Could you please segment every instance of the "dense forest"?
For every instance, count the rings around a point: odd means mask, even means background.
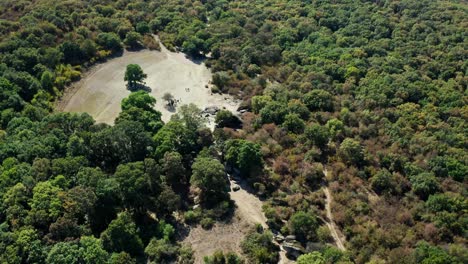
[[[181,224],[209,226],[231,214],[234,206],[229,197],[225,168],[237,170],[265,202],[264,210],[270,230],[295,237],[305,253],[297,263],[468,263],[467,244],[468,210],[467,190],[468,160],[467,143],[468,95],[468,5],[462,0],[199,0],[66,0],[1,0],[0,8],[0,263],[193,263],[192,250],[176,239]],[[124,49],[159,48],[152,34],[157,34],[166,47],[203,59],[213,72],[213,92],[229,93],[242,99],[242,128],[233,125],[233,113],[221,110],[216,117],[216,130],[209,130],[199,108],[193,105],[184,105],[168,123],[161,122],[161,114],[153,108],[157,101],[143,91],[136,91],[121,102],[122,111],[113,126],[96,123],[90,115],[54,111],[54,105],[72,82],[77,81],[90,66],[122,54]],[[248,234],[242,244],[242,256],[229,252],[218,252],[205,258],[205,263],[278,263],[278,251],[271,231],[257,227]],[[322,219],[326,219],[324,185],[333,196],[331,208],[337,226],[344,235],[346,252],[329,245],[333,240]]]

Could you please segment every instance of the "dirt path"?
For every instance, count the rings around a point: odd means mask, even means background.
[[[326,213],[328,220],[326,223],[327,227],[328,227],[337,247],[341,250],[345,251],[346,249],[344,245],[345,241],[344,237],[339,230],[334,221],[332,211],[331,213],[331,208],[332,196],[328,188],[329,187],[324,186],[323,189],[324,193],[326,197],[325,202]],[[328,171],[324,168],[323,172],[325,176],[327,175]]]
[[[243,184],[238,184],[241,188],[237,191],[233,191],[234,186],[237,184],[235,181],[231,180],[231,189],[230,194],[231,198],[237,206],[236,210],[242,218],[247,220],[250,224],[257,224],[257,223],[261,224],[264,228],[268,228],[267,222],[266,224],[267,219],[263,213],[262,208],[262,202],[254,195],[250,193],[246,190],[246,186]]]
[[[128,64],[139,64],[147,75],[146,84],[151,90],[151,94],[157,101],[155,108],[161,112],[163,121],[167,122],[177,109],[167,109],[166,104],[162,98],[165,93],[171,93],[180,105],[193,103],[203,109],[211,106],[215,106],[235,112],[239,103],[228,95],[212,94],[209,83],[212,77],[211,71],[205,66],[203,62],[190,60],[183,53],[171,52],[161,44],[161,51],[142,50],[135,52],[125,51],[123,55],[93,67],[90,71],[84,74],[82,80],[70,86],[66,91],[61,102],[57,102],[57,110],[72,112],[87,112],[94,117],[97,122],[112,124],[120,112],[120,104],[123,98],[127,97],[130,93],[126,88],[124,80],[125,69]],[[215,123],[211,120],[209,127],[213,127]]]

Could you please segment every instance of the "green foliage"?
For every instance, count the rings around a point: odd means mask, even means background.
[[[128,253],[124,252],[119,252],[121,253],[113,253],[109,259],[108,263],[111,264],[136,264],[136,263],[135,259],[131,257]]]
[[[312,144],[322,148],[328,143],[330,137],[330,133],[328,129],[326,127],[318,125],[319,124],[313,124],[306,127],[304,134],[306,137]]]
[[[326,263],[324,258],[320,252],[314,251],[316,252],[309,253],[302,255],[297,259],[297,263],[300,264],[324,264]]]
[[[178,121],[184,124],[186,128],[192,131],[197,131],[197,130],[205,127],[206,125],[207,120],[202,113],[202,110],[198,108],[195,104],[192,103],[188,105],[182,105],[179,109],[177,114],[173,115],[172,114],[171,120],[174,121]]]
[[[127,81],[127,85],[130,89],[134,89],[135,88],[137,84],[142,84],[147,77],[147,76],[143,71],[141,67],[137,64],[131,64],[127,65],[124,77],[124,80]]]
[[[437,264],[452,263],[456,263],[455,259],[451,256],[444,250],[439,247],[429,245],[427,242],[421,242],[419,243],[418,243],[414,254],[416,259],[417,263],[426,264]]]
[[[241,122],[233,113],[228,110],[221,110],[217,112],[215,118],[216,127],[221,128],[226,127],[230,127],[235,128],[239,126]]]
[[[117,53],[123,51],[123,47],[120,39],[118,35],[114,33],[100,33],[97,37],[96,43],[100,45],[104,49],[112,51],[113,53]]]
[[[258,231],[254,230],[247,234],[241,244],[241,248],[246,255],[249,262],[254,263],[269,263],[273,264],[278,262],[278,255],[277,246],[272,243],[273,235],[268,231]]]
[[[289,114],[285,116],[285,120],[282,125],[287,131],[297,134],[301,134],[304,131],[305,125],[304,121],[302,120],[298,114]]]
[[[371,185],[374,190],[378,193],[382,193],[386,191],[391,191],[393,187],[394,184],[392,174],[387,170],[385,169],[380,171],[370,179]]]
[[[262,155],[260,149],[260,145],[254,143],[246,140],[235,139],[226,141],[224,147],[225,157],[226,161],[230,164],[239,168],[244,175],[248,176],[252,176],[254,172],[255,172],[263,168],[263,160]]]
[[[201,193],[200,195],[200,199],[204,204],[209,205],[213,205],[225,200],[229,199],[228,190],[228,183],[224,167],[217,159],[201,157],[196,159],[192,166],[192,171],[191,184],[196,187],[200,189]]]
[[[207,264],[241,264],[245,262],[239,257],[239,256],[232,252],[229,252],[225,254],[221,251],[219,250],[214,252],[212,256],[205,256],[204,259],[204,263]]]
[[[161,118],[161,113],[153,108],[156,103],[156,99],[155,99],[147,93],[143,91],[137,91],[131,93],[128,97],[123,99],[121,105],[122,111],[116,119],[115,122],[117,124],[126,121],[133,121],[138,122],[143,125],[146,131],[154,133],[158,131],[163,125]]]
[[[426,200],[429,195],[433,194],[439,190],[439,185],[437,180],[433,174],[429,173],[421,173],[417,175],[415,175],[410,177],[410,181],[414,192],[415,193],[423,199]]]
[[[291,233],[295,235],[299,241],[311,240],[316,238],[316,231],[319,226],[316,217],[310,213],[308,213],[301,211],[299,211],[292,215],[289,221],[289,226]]]
[[[312,208],[322,209],[322,198],[313,191],[323,178],[318,160],[328,169],[327,180],[333,190],[333,217],[347,239],[347,252],[341,254],[330,249],[322,251],[326,262],[350,263],[349,259],[362,263],[465,263],[466,203],[464,192],[467,172],[466,153],[466,83],[467,63],[465,33],[467,12],[466,3],[458,1],[290,1],[270,0],[248,1],[161,1],[156,4],[143,0],[95,2],[65,1],[0,1],[0,168],[0,220],[0,263],[46,263],[48,252],[58,261],[86,263],[82,258],[83,247],[77,239],[91,233],[100,234],[121,211],[134,212],[142,240],[147,244],[152,237],[145,210],[151,209],[158,219],[169,218],[192,189],[187,176],[180,178],[184,167],[188,175],[194,159],[203,147],[212,147],[199,157],[216,156],[217,147],[232,138],[244,138],[256,147],[246,145],[243,158],[247,174],[255,176],[255,184],[271,206],[278,230],[290,215]],[[185,51],[192,56],[209,55],[205,62],[213,72],[213,91],[238,95],[244,108],[253,110],[243,115],[244,130],[218,129],[215,147],[199,110],[187,107],[167,125],[163,125],[153,103],[133,104],[123,110],[113,127],[95,123],[87,114],[52,113],[54,104],[66,86],[79,79],[83,70],[123,51],[122,38],[128,46],[155,46],[149,31],[155,32],[169,49]],[[203,209],[203,218],[215,218],[230,207],[227,201],[210,210]],[[248,253],[252,262],[269,263],[269,250],[259,250]],[[135,263],[136,259],[122,252],[112,254],[109,263]],[[240,144],[234,147],[228,162],[240,166]],[[184,256],[168,258],[181,263],[194,263],[188,250]],[[218,123],[221,127],[230,116],[224,112]],[[377,197],[364,191],[370,187],[383,196]],[[419,238],[427,239],[431,244],[415,245]],[[249,158],[260,161],[265,163],[252,167]],[[202,209],[195,211],[197,221],[201,218]],[[424,201],[413,199],[410,189]],[[141,250],[138,260],[145,261]],[[150,155],[156,161],[144,161]],[[100,249],[94,241],[91,247]]]
[[[319,111],[317,110],[326,111],[332,111],[333,109],[333,99],[332,95],[328,92],[324,90],[312,90],[304,95],[302,99],[304,104],[308,107],[310,111]]]
[[[100,240],[93,237],[82,237],[78,243],[74,242],[60,242],[54,245],[51,249],[47,257],[46,263],[55,264],[76,264],[80,263],[89,264],[102,264],[107,263],[108,253],[102,248]]]
[[[141,35],[137,32],[132,31],[127,33],[125,38],[123,42],[128,48],[133,49],[139,48],[143,39]]]
[[[339,149],[339,153],[342,160],[350,164],[358,165],[363,163],[364,161],[364,153],[362,147],[361,147],[359,142],[355,140],[350,138],[346,138],[341,144]]]
[[[145,249],[145,253],[148,257],[150,262],[148,263],[161,263],[163,260],[166,261],[174,260],[178,253],[179,248],[178,246],[173,244],[169,241],[165,239],[160,239],[158,240],[154,238],[153,237]]]
[[[251,100],[252,107],[252,111],[257,114],[270,102],[272,101],[272,99],[271,97],[266,95],[267,96],[253,96]]]
[[[110,223],[108,227],[105,231],[101,233],[101,238],[103,246],[107,251],[112,252],[119,252],[124,251],[134,256],[142,253],[143,249],[143,244],[137,233],[136,226],[131,216],[128,212],[122,212]]]

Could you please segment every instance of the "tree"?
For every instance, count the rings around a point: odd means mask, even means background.
[[[278,263],[278,248],[273,242],[273,237],[272,233],[268,231],[258,230],[253,230],[247,234],[241,244],[242,251],[245,253],[250,263],[257,263],[274,264]]]
[[[264,124],[270,123],[281,124],[284,122],[284,118],[288,113],[288,111],[285,105],[279,102],[274,101],[267,103],[260,111],[261,122]]]
[[[414,253],[416,260],[417,263],[426,264],[440,264],[455,263],[454,258],[447,253],[446,251],[439,247],[430,245],[426,242],[424,241],[417,244],[416,249]]]
[[[304,131],[305,125],[304,121],[302,120],[298,114],[288,114],[285,116],[285,120],[282,125],[287,131],[297,134],[301,134]]]
[[[137,32],[131,31],[126,34],[126,38],[124,40],[124,44],[128,47],[132,49],[135,49],[141,47],[142,36]]]
[[[320,111],[318,110],[327,111],[332,111],[333,109],[333,96],[328,92],[324,90],[320,90],[316,89],[318,90],[313,90],[307,93],[303,96],[303,100],[304,104],[308,107],[310,111]]]
[[[147,23],[144,21],[137,23],[136,27],[136,31],[141,34],[146,34],[150,32],[150,27],[149,29],[148,23]]]
[[[153,142],[149,134],[140,123],[131,121],[122,121],[112,127],[108,127],[91,135],[90,143],[89,145],[90,151],[89,155],[94,164],[98,164],[106,169],[114,169],[118,164],[127,162],[140,161],[144,159],[153,145]]]
[[[251,102],[253,112],[257,114],[270,102],[272,101],[272,98],[270,96],[266,95],[262,96],[256,96],[252,97]]]
[[[414,193],[418,195],[421,199],[425,200],[426,199],[432,194],[436,193],[439,189],[439,185],[437,180],[435,176],[431,173],[424,172],[417,175],[411,176],[409,177]]]
[[[316,251],[309,253],[299,256],[299,258],[297,260],[297,264],[324,264],[326,263],[324,258],[320,252]]]
[[[44,71],[41,76],[41,78],[40,80],[42,88],[46,89],[49,92],[53,92],[54,82],[55,79],[53,75],[50,71]]]
[[[170,120],[178,121],[182,122],[186,127],[188,129],[193,131],[197,131],[197,130],[206,126],[207,119],[202,113],[201,109],[196,106],[195,104],[191,103],[188,105],[182,105],[179,109],[178,113],[172,116]]]
[[[215,119],[216,127],[220,128],[225,127],[238,128],[241,124],[241,120],[240,122],[239,118],[234,115],[228,110],[221,110],[216,113]]]
[[[179,248],[177,245],[172,244],[169,240],[165,239],[159,239],[153,238],[149,243],[145,249],[145,253],[148,257],[150,261],[149,263],[164,263],[169,261],[174,260],[177,255]]]
[[[333,138],[335,138],[341,135],[344,131],[344,126],[343,122],[335,118],[331,118],[333,119],[328,120],[325,126],[328,128],[330,136]]]
[[[33,197],[30,203],[31,210],[29,212],[28,219],[34,224],[40,227],[46,226],[50,223],[56,220],[62,211],[62,203],[59,197],[59,192],[62,190],[54,185],[49,181],[37,183],[33,190]]]
[[[136,264],[136,260],[129,255],[129,254],[125,252],[122,252],[118,253],[113,253],[110,258],[108,262],[108,264]]]
[[[128,97],[123,99],[121,105],[122,110],[125,111],[130,109],[133,107],[139,108],[148,111],[154,110],[154,107],[156,103],[156,99],[150,95],[146,92],[142,91],[138,91],[131,93]],[[127,70],[130,65],[134,65],[135,64],[131,64],[127,66]],[[135,66],[139,67],[138,65]]]
[[[112,32],[113,33],[100,33],[97,38],[96,42],[105,49],[109,50],[115,53],[121,52],[123,49],[123,45],[122,47],[121,41],[118,35]]]
[[[170,93],[165,93],[162,98],[164,100],[169,104],[170,103],[174,100],[174,96]]]
[[[123,99],[121,105],[122,110],[119,115],[116,119],[115,123],[118,124],[125,121],[131,121],[138,122],[144,126],[145,130],[149,132],[156,133],[163,125],[161,118],[161,113],[153,108],[156,103],[156,99],[144,91],[137,91],[131,93],[128,97]]]
[[[391,191],[393,187],[393,176],[388,170],[384,169],[376,173],[370,180],[372,188],[378,193],[381,193],[387,191]]]
[[[364,160],[364,153],[362,148],[359,142],[355,140],[350,138],[346,138],[341,144],[339,150],[339,154],[342,160],[348,163],[348,164],[361,165]]]
[[[212,158],[201,157],[196,159],[192,166],[192,171],[191,184],[200,189],[201,190],[200,199],[204,204],[208,205],[212,205],[216,204],[221,201],[228,199],[228,183],[226,175],[224,170],[224,166],[217,160]]]
[[[224,150],[225,154],[225,158],[228,163],[239,168],[243,174],[248,175],[252,175],[259,169],[263,168],[263,160],[262,155],[260,149],[260,145],[254,143],[246,140],[235,139],[233,140],[228,140],[225,144]]]
[[[137,84],[141,84],[147,77],[147,76],[143,71],[141,67],[137,64],[128,64],[126,68],[125,77],[124,75],[124,80],[127,81],[127,85],[129,89],[133,89],[135,88]]]
[[[190,155],[195,152],[196,153],[199,149],[197,145],[197,137],[196,130],[189,129],[180,121],[170,121],[159,130],[153,138],[155,143],[156,147],[154,154],[155,159],[158,160],[162,159],[165,153],[169,151],[175,151],[179,153],[183,156]]]
[[[185,168],[183,163],[182,156],[177,152],[166,152],[161,162],[162,168],[162,172],[164,176],[166,183],[173,187],[176,187],[186,183],[188,178],[186,175],[187,172]]]
[[[134,256],[141,254],[143,251],[143,244],[139,236],[138,237],[136,226],[128,212],[122,212],[111,222],[106,230],[101,234],[101,238],[103,246],[107,251],[112,252],[119,252],[124,251]]]
[[[107,263],[108,253],[102,248],[100,240],[93,237],[82,237],[79,242],[60,242],[54,245],[50,251],[47,257],[46,263],[51,264],[103,264]]]
[[[308,126],[307,126],[304,134],[306,137],[312,144],[317,146],[317,147],[321,148],[325,147],[328,142],[330,138],[330,134],[329,130],[325,127],[318,124],[312,124]]]
[[[232,252],[229,252],[225,254],[220,250],[218,250],[214,252],[212,256],[205,256],[204,259],[204,263],[207,264],[243,264],[244,262],[238,255]]]
[[[316,232],[319,226],[316,216],[302,211],[298,211],[290,218],[289,223],[289,227],[292,233],[296,236],[299,241],[304,242],[308,240],[312,240],[316,238]]]
[[[129,209],[132,208],[140,212],[146,212],[146,210],[154,210],[156,206],[156,194],[159,189],[160,182],[159,181],[159,176],[153,169],[156,165],[154,160],[147,159],[145,162],[137,162],[124,164],[120,164],[117,168],[114,176],[119,184],[120,193],[125,207]]]

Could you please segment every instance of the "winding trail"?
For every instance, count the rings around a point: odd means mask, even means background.
[[[325,201],[325,205],[326,213],[328,220],[326,223],[327,227],[328,227],[337,247],[344,252],[346,249],[344,245],[345,243],[345,238],[341,233],[338,228],[333,218],[333,215],[331,209],[332,196],[330,192],[328,187],[324,186],[323,191],[326,197]],[[325,176],[326,176],[328,172],[327,169],[324,169],[323,172]]]

